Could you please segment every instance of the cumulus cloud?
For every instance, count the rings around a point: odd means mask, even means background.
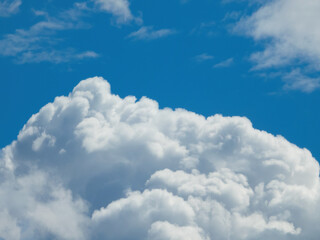
[[[7,17],[18,12],[19,8],[22,3],[22,1],[20,0],[4,0],[0,2],[0,17]]]
[[[110,86],[105,80],[97,77],[81,81],[68,96],[57,97],[29,119],[14,142],[0,151],[0,224],[0,238],[9,239],[153,239],[234,240],[247,239],[277,239],[281,240],[304,239],[317,240],[319,235],[319,229],[314,227],[314,223],[319,222],[319,165],[307,149],[301,149],[283,138],[253,128],[250,120],[240,117],[224,117],[220,115],[206,117],[181,109],[159,109],[158,103],[145,97],[138,100],[132,96],[122,98],[111,93]]]
[[[320,2],[316,0],[301,1],[299,0],[275,0],[262,3],[258,9],[250,16],[241,19],[238,23],[235,29],[240,32],[252,37],[256,41],[264,44],[264,50],[251,54],[251,59],[255,64],[255,69],[266,69],[272,67],[285,67],[293,65],[300,65],[301,63],[309,65],[304,74],[309,75],[310,67],[314,71],[319,71],[319,66],[320,48],[318,43],[320,40],[320,33],[318,25],[320,18],[319,12],[320,10]],[[304,87],[301,87],[302,91],[304,91]],[[306,76],[305,79],[309,78]]]
[[[152,40],[162,38],[175,33],[175,31],[171,29],[164,29],[154,30],[152,26],[143,26],[138,30],[134,32],[130,33],[128,37],[133,39],[140,40]]]

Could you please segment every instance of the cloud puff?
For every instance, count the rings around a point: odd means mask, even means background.
[[[20,0],[4,0],[0,2],[0,17],[7,17],[18,12],[19,8],[22,3],[22,1]]]
[[[247,118],[215,115],[208,118],[182,109],[159,109],[157,102],[144,97],[137,101],[135,97],[122,98],[111,93],[109,83],[98,77],[81,81],[68,96],[57,97],[29,119],[13,143],[2,149],[0,157],[0,224],[0,237],[6,239],[167,239],[219,239],[281,239],[318,239],[319,231],[313,224],[319,221],[319,165],[308,150],[299,148],[284,139],[253,128],[251,122]]]

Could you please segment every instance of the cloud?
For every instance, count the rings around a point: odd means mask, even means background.
[[[140,40],[152,40],[162,38],[175,33],[175,31],[171,29],[165,29],[153,30],[153,27],[151,26],[144,26],[139,29],[139,30],[128,35],[128,37],[133,39]]]
[[[156,223],[157,221],[164,220],[168,221],[173,224],[177,224],[179,226],[183,226],[191,224],[195,214],[193,210],[183,199],[164,190],[156,189],[151,190],[146,190],[142,193],[138,192],[129,193],[127,197],[119,200],[108,205],[107,208],[103,208],[93,213],[92,218],[97,228],[95,232],[100,239],[107,236],[113,239],[126,239],[130,236],[134,236],[135,239],[144,239],[149,228],[151,227],[152,223]],[[121,227],[125,225],[125,230]],[[123,221],[121,225],[119,221]]]
[[[148,233],[148,239],[157,240],[178,240],[182,239],[187,240],[206,240],[210,238],[203,236],[203,234],[202,230],[196,227],[189,226],[187,227],[181,227],[177,225],[172,224],[166,221],[164,222],[159,221],[152,224],[150,229]]]
[[[224,68],[228,67],[234,63],[234,59],[233,58],[229,58],[225,60],[214,65],[213,67],[216,68]]]
[[[320,209],[319,165],[308,150],[300,148],[280,136],[274,136],[266,132],[254,129],[248,118],[215,116],[206,117],[181,109],[159,109],[157,102],[144,97],[139,100],[132,96],[122,98],[111,93],[110,84],[101,78],[95,77],[80,82],[68,96],[57,97],[29,119],[14,142],[2,149],[0,153],[0,224],[0,238],[9,239],[156,239],[197,239],[208,240],[277,239],[281,240],[304,239],[316,240],[320,232],[313,224],[320,221],[318,213]]]
[[[240,20],[235,27],[235,31],[245,34],[264,46],[264,50],[256,52],[251,55],[251,60],[255,63],[254,70],[261,70],[271,68],[283,68],[287,71],[285,68],[294,66],[302,68],[305,64],[304,70],[305,80],[314,72],[319,72],[320,46],[319,48],[320,34],[318,24],[320,17],[319,13],[320,9],[320,2],[316,0],[303,1],[297,0],[275,0],[261,3],[260,7],[250,16],[245,17]],[[304,91],[303,85],[301,90]],[[311,80],[311,85],[313,80]]]
[[[214,58],[213,56],[206,53],[202,53],[202,54],[195,56],[195,60],[198,62],[201,62],[213,59]]]
[[[98,54],[92,51],[77,52],[74,48],[69,48],[57,51],[56,46],[59,41],[54,36],[57,32],[86,27],[86,25],[80,19],[83,13],[80,5],[75,4],[74,8],[63,12],[56,18],[47,17],[46,19],[35,24],[28,29],[18,29],[12,34],[5,35],[0,41],[0,55],[9,57],[13,57],[16,63],[45,62],[59,63],[88,58],[94,58],[98,56]],[[46,15],[45,13],[41,12],[41,15]],[[34,13],[39,15],[39,11]]]
[[[257,41],[269,40],[264,51],[255,53],[252,58],[257,64],[256,68],[264,68],[289,64],[296,60],[302,60],[312,64],[319,64],[320,49],[318,43],[320,40],[320,35],[318,28],[320,5],[319,1],[313,0],[303,2],[298,0],[288,1],[290,0],[275,0],[264,4],[255,12],[250,16],[241,20],[238,24],[238,28],[245,31],[245,33],[252,37]]]
[[[27,51],[21,54],[20,58],[18,59],[17,63],[21,64],[26,63],[30,63],[49,62],[58,64],[59,63],[70,62],[70,61],[86,59],[95,58],[99,57],[100,56],[96,53],[92,51],[87,51],[79,53],[75,51],[75,50],[71,48],[72,49],[57,50],[51,49],[53,50],[33,51]]]
[[[130,5],[128,0],[94,0],[95,4],[97,5],[100,10],[110,13],[116,17],[117,21],[118,24],[125,23],[129,22],[135,19],[135,18],[132,14],[130,9],[129,6]]]
[[[231,12],[227,12],[222,20],[223,21],[238,20],[241,16],[241,12],[239,11],[229,11]]]
[[[217,35],[216,26],[217,25],[216,22],[212,21],[208,22],[203,22],[196,26],[191,30],[189,34],[192,35],[206,35],[210,37]]]
[[[4,1],[0,1],[0,17],[8,17],[13,14],[17,13],[22,2],[21,0],[2,0]]]
[[[314,78],[308,77],[302,74],[300,69],[294,69],[289,73],[285,75],[283,79],[285,83],[284,88],[286,90],[300,90],[304,92],[308,93],[312,92],[317,89],[320,88],[320,78]]]
[[[84,214],[87,210],[86,204],[80,199],[74,199],[70,191],[65,189],[58,184],[53,179],[48,177],[43,171],[32,170],[28,173],[16,172],[14,177],[13,172],[2,169],[1,174],[2,180],[0,194],[1,198],[0,205],[0,221],[6,224],[1,224],[0,231],[0,237],[6,240],[17,239],[48,239],[48,235],[52,234],[61,239],[85,239],[85,234],[82,229],[86,224],[89,219]]]

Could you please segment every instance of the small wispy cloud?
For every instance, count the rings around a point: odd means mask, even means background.
[[[225,60],[214,65],[213,68],[223,68],[231,66],[234,62],[234,59],[233,58],[229,58]]]
[[[13,14],[17,13],[22,2],[21,0],[3,0],[5,1],[0,1],[0,17],[8,17]]]
[[[201,53],[203,54],[200,54],[194,57],[195,61],[200,62],[202,62],[213,59],[214,58],[213,56],[206,53]]]
[[[76,58],[80,59],[87,58],[95,58],[99,57],[99,54],[95,53],[97,52],[91,51],[86,51],[84,52],[83,52],[79,54],[76,55]]]
[[[241,17],[242,13],[239,11],[230,11],[232,12],[227,12],[222,20],[223,21],[233,20],[237,20]]]
[[[191,35],[201,35],[212,36],[216,35],[216,22],[212,21],[208,21],[210,22],[203,22],[193,28],[189,33]]]
[[[152,26],[144,26],[139,29],[139,30],[132,33],[128,35],[128,37],[137,40],[152,40],[162,38],[172,34],[176,33],[176,31],[171,29],[164,29],[154,30]]]
[[[32,9],[33,14],[36,16],[40,16],[44,17],[49,18],[49,16],[47,12],[45,11],[38,10],[34,9]]]
[[[0,40],[0,55],[4,56],[13,57],[16,63],[45,62],[59,63],[79,59],[98,57],[98,54],[92,51],[78,52],[75,49],[71,48],[57,50],[56,47],[57,43],[62,40],[55,39],[55,34],[60,31],[87,27],[87,25],[81,22],[82,10],[78,5],[74,5],[74,8],[68,10],[63,12],[56,18],[49,17],[45,12],[35,11],[36,16],[44,16],[45,19],[35,24],[28,29],[17,29],[14,33],[5,35],[3,39]]]
[[[283,82],[284,80],[285,84],[283,87],[284,90],[298,90],[306,93],[310,93],[316,90],[316,89],[320,88],[320,78],[314,78],[304,75],[299,68],[295,69],[283,77]]]
[[[96,53],[92,51],[78,52],[71,48],[69,49],[59,50],[51,49],[53,50],[39,51],[40,52],[30,51],[24,52],[16,61],[16,63],[20,64],[27,63],[35,63],[46,62],[57,63],[55,64],[61,63],[68,62],[76,60],[81,60],[87,58],[96,58],[100,56]]]

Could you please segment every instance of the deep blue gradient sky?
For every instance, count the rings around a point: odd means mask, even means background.
[[[250,59],[250,54],[264,49],[264,46],[274,40],[257,41],[233,29],[241,17],[249,16],[262,6],[258,4],[249,5],[247,1],[225,3],[218,1],[206,0],[181,2],[177,0],[150,1],[144,0],[132,0],[130,6],[132,14],[143,19],[143,23],[132,21],[121,24],[116,23],[115,17],[110,13],[97,10],[85,10],[82,16],[76,19],[82,26],[45,33],[46,38],[38,44],[44,49],[77,52],[93,51],[100,56],[94,58],[72,59],[60,62],[40,61],[18,62],[16,53],[7,57],[0,45],[0,65],[1,77],[0,100],[2,115],[0,119],[0,146],[4,147],[14,140],[26,121],[44,105],[58,96],[68,94],[80,80],[94,76],[101,76],[109,81],[113,92],[122,96],[133,95],[138,98],[146,96],[159,102],[160,107],[183,108],[207,116],[219,113],[225,116],[245,116],[251,120],[254,127],[275,134],[279,134],[300,147],[307,147],[319,161],[320,153],[318,137],[320,133],[319,92],[316,87],[310,91],[306,92],[298,88],[292,90],[284,88],[283,75],[293,69],[291,64],[252,71],[254,64]],[[2,44],[7,34],[14,34],[17,28],[27,30],[33,25],[41,21],[46,21],[46,16],[36,16],[34,10],[46,12],[52,18],[58,18],[64,11],[74,8],[74,3],[70,1],[31,1],[23,1],[18,11],[12,15],[0,18],[0,37]],[[144,26],[153,26],[154,30],[163,29],[172,29],[171,34],[153,39],[136,39],[127,36]],[[228,59],[233,59],[223,67],[213,67]],[[199,54],[210,56],[205,60],[199,62]],[[298,67],[302,68],[311,63],[300,61]],[[318,77],[317,72],[313,72],[313,77]],[[88,2],[89,7],[94,4]]]

